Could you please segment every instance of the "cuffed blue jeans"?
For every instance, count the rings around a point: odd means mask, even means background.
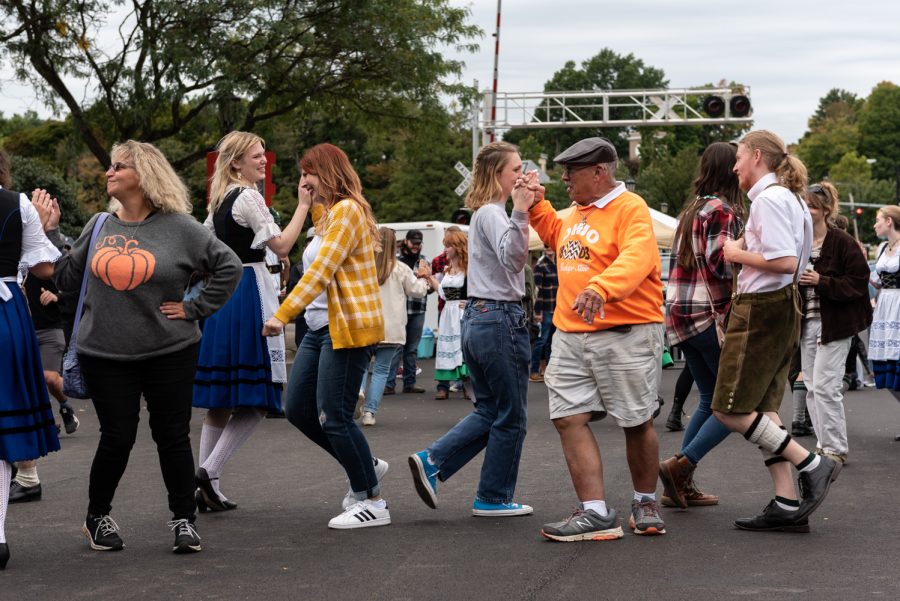
[[[363,411],[375,414],[378,410],[383,396],[386,381],[387,381],[394,359],[400,355],[403,347],[399,345],[388,345],[376,347],[374,354],[375,360],[368,388],[365,392],[365,402]]]
[[[475,397],[475,410],[464,418],[426,450],[439,469],[438,477],[442,482],[448,479],[484,449],[485,453],[476,499],[488,503],[511,503],[514,495],[520,459],[527,428],[527,392],[530,355],[529,340],[524,311],[519,304],[477,300],[469,303],[464,312],[461,327],[463,356],[468,367]]]
[[[699,405],[689,421],[683,438],[681,452],[694,466],[710,451],[729,435],[730,430],[712,416],[711,404],[715,388],[721,350],[718,342],[715,325],[712,325],[701,333],[678,344],[696,383],[699,393]]]
[[[285,395],[285,413],[288,420],[312,441],[334,457],[345,470],[356,499],[362,500],[380,495],[380,489],[374,469],[372,455],[365,437],[353,419],[360,386],[373,350],[373,346],[334,350],[327,325],[319,330],[311,330],[306,333],[296,354]]]

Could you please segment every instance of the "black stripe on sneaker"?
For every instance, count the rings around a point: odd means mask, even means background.
[[[372,512],[368,509],[363,512],[372,520],[375,520],[376,518]]]

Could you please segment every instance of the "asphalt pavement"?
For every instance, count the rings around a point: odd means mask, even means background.
[[[721,496],[719,506],[663,511],[668,535],[638,538],[627,531],[623,539],[605,542],[553,543],[538,534],[543,523],[566,518],[576,501],[555,430],[549,420],[545,385],[529,384],[529,427],[518,481],[517,500],[535,506],[532,517],[476,518],[470,514],[482,457],[439,486],[439,509],[427,508],[415,493],[406,458],[441,435],[472,408],[457,392],[448,401],[433,400],[433,361],[422,361],[419,381],[429,393],[386,396],[376,426],[363,429],[375,454],[391,464],[382,486],[394,520],[391,526],[347,531],[328,530],[328,519],[338,514],[347,483],[340,467],[283,419],[267,419],[229,463],[220,483],[224,492],[240,505],[236,511],[198,516],[203,552],[192,555],[172,555],[165,490],[144,412],[137,442],[111,511],[127,547],[116,554],[91,551],[80,531],[87,504],[87,479],[99,432],[91,403],[74,401],[81,426],[74,435],[61,435],[63,450],[41,461],[42,501],[10,506],[6,531],[13,559],[0,577],[0,601],[55,599],[387,600],[726,599],[884,599],[896,597],[900,588],[900,537],[895,533],[900,466],[900,406],[887,392],[870,389],[847,393],[845,402],[851,443],[850,458],[825,503],[811,518],[810,534],[756,533],[735,530],[733,519],[758,513],[773,495],[759,451],[734,434],[703,460],[695,476],[703,489]],[[623,433],[606,419],[593,426],[603,454],[608,504],[627,516],[632,490],[625,462]],[[681,434],[665,431],[666,406],[657,424],[662,458],[678,450]],[[669,404],[679,366],[664,371],[662,394]],[[192,442],[197,449],[202,412],[197,410],[192,423]],[[789,417],[790,399],[786,394],[782,414]],[[815,440],[808,437],[799,440],[809,448]],[[697,404],[694,390],[687,412]]]

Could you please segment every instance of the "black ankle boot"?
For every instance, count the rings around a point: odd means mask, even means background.
[[[672,431],[680,431],[684,430],[682,419],[684,402],[677,399],[674,402],[667,418],[666,425],[667,430]]]
[[[10,557],[9,547],[7,543],[0,543],[0,570],[5,570],[7,564]]]

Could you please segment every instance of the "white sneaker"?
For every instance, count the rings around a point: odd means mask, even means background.
[[[350,529],[390,525],[391,521],[390,514],[386,505],[384,509],[379,509],[367,501],[360,501],[353,504],[344,512],[329,521],[328,527],[334,529]]]
[[[354,415],[354,419],[360,419],[361,414],[363,406],[365,402],[365,393],[361,391],[358,394],[358,401],[355,407]]]
[[[459,386],[459,384],[455,382],[449,386],[449,391],[452,392],[459,392],[463,389]]]
[[[361,424],[364,426],[374,426],[376,423],[375,417],[373,413],[367,411],[363,413],[361,420]]]
[[[375,459],[374,467],[377,480],[380,483],[387,472],[389,468],[389,464],[385,460],[381,460],[377,458],[373,458]],[[353,495],[352,487],[348,487],[348,492],[342,500],[342,509],[346,510],[358,501]]]

